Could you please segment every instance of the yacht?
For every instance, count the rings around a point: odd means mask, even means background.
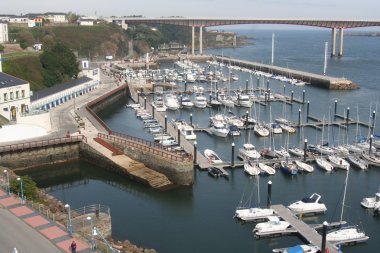
[[[209,163],[215,164],[219,164],[224,162],[219,158],[219,157],[213,150],[209,149],[205,149],[204,152],[205,157],[208,159]]]
[[[355,155],[349,155],[348,157],[347,155],[347,160],[351,165],[355,167],[363,170],[368,169],[368,163],[364,160]]]
[[[288,208],[292,211],[297,214],[318,213],[323,213],[327,211],[327,209],[325,205],[320,201],[321,197],[318,193],[313,193],[310,197],[306,197],[299,201],[295,202],[288,206]]]
[[[235,217],[243,221],[253,221],[261,219],[265,219],[269,216],[275,215],[274,214],[274,210],[269,208],[245,208],[243,209],[237,209],[235,212]]]
[[[280,231],[278,232],[283,231],[285,230],[291,226],[289,222],[280,220],[279,217],[269,216],[268,219],[270,221],[259,223],[257,224],[254,229],[253,232],[257,234],[258,233],[273,232]]]
[[[279,249],[273,249],[273,252],[276,253],[316,253],[320,252],[320,250],[318,246],[310,245],[297,245],[289,248]]]
[[[303,150],[299,148],[295,147],[296,148],[289,148],[288,151],[291,155],[298,157],[303,157],[304,155],[304,150]]]
[[[153,108],[154,107],[157,112],[165,112],[167,108],[166,107],[163,100],[162,96],[157,96],[151,104]]]
[[[238,158],[239,156],[242,160],[257,159],[261,157],[260,153],[256,150],[255,146],[249,143],[245,143],[247,144],[243,144],[243,147],[239,149]]]
[[[283,147],[281,147],[281,148],[277,150],[275,148],[275,152],[279,157],[283,158],[288,157],[290,157],[289,152]]]
[[[220,137],[225,137],[229,134],[229,130],[230,129],[226,128],[225,124],[216,122],[218,123],[212,124],[214,125],[210,127],[210,130],[212,134]]]
[[[261,172],[262,174],[262,172],[266,173],[270,175],[274,175],[276,171],[273,167],[270,166],[263,163],[258,163],[258,167],[260,168]]]
[[[328,172],[332,172],[333,168],[333,166],[327,161],[323,158],[317,158],[319,157],[315,158],[315,160],[318,166],[324,170]]]
[[[344,159],[338,156],[334,155],[329,155],[328,158],[331,164],[334,168],[338,168],[348,170],[350,166],[350,164]]]
[[[197,108],[205,108],[207,105],[207,100],[205,96],[201,93],[197,93],[195,96],[195,98],[193,102],[194,106]]]
[[[173,94],[169,93],[167,94],[166,94],[164,99],[165,105],[168,108],[166,109],[173,110],[177,110],[179,108],[179,104],[177,99]]]
[[[361,201],[361,206],[365,208],[372,209],[370,208],[374,208],[376,203],[380,203],[380,192],[379,192],[375,194],[375,197],[371,197],[363,198],[362,203]]]
[[[237,98],[237,105],[242,106],[240,107],[245,107],[250,108],[252,105],[252,103],[248,95],[243,94],[239,94]]]
[[[264,126],[274,134],[281,134],[283,131],[281,127],[278,123],[269,123]]]
[[[254,127],[254,130],[255,134],[261,137],[266,137],[270,135],[268,134],[270,134],[268,129],[267,129],[261,125],[260,124],[256,124]]]
[[[180,102],[182,107],[185,108],[192,108],[194,106],[193,102],[191,102],[190,98],[188,96],[184,96],[180,98]]]
[[[279,125],[282,129],[284,131],[290,133],[295,133],[296,131],[296,129],[295,128],[285,124],[279,124]]]
[[[258,165],[249,160],[248,160],[244,162],[244,171],[248,174],[252,176],[256,176],[260,174],[260,168],[257,166]]]
[[[297,160],[293,162],[295,163],[298,170],[300,171],[313,172],[314,170],[313,166],[310,165],[300,161]]]
[[[180,129],[180,134],[183,135],[186,140],[195,140],[196,138],[196,133],[195,135],[193,127],[190,126],[186,124],[187,125],[182,126]]]
[[[365,233],[358,228],[356,227],[343,227],[339,229],[328,233],[327,232],[326,240],[332,243],[336,244],[348,242],[359,241],[361,242],[369,239],[369,237],[365,235]]]
[[[327,155],[331,155],[335,153],[335,150],[327,146],[323,145],[315,145],[315,148],[316,152],[317,152],[321,154]]]

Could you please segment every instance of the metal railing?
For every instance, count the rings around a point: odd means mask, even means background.
[[[45,147],[58,145],[68,143],[83,142],[81,141],[87,142],[87,138],[83,135],[77,135],[75,136],[63,137],[59,138],[55,138],[51,139],[34,141],[22,143],[0,146],[0,153],[1,153],[16,151]]]
[[[181,154],[169,151],[166,147],[162,147],[161,145],[146,140],[131,136],[126,135],[120,133],[112,132],[112,135],[102,134],[104,133],[98,133],[98,137],[118,143],[129,147],[133,147],[145,152],[152,154],[161,156],[161,157],[175,161],[192,161],[192,155],[187,153]]]
[[[109,216],[110,216],[110,208],[107,206],[99,204],[91,204],[93,205],[88,205],[74,210],[71,212],[73,212],[80,216],[83,216],[91,214],[91,215],[95,214],[96,215],[101,213],[106,214]]]

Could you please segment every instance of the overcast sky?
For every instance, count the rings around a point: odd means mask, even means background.
[[[41,12],[66,12],[71,11],[79,14],[91,16],[95,15],[104,17],[113,16],[142,15],[148,17],[173,16],[198,17],[219,17],[274,18],[323,18],[346,19],[373,19],[380,20],[380,0],[58,0],[0,0],[0,14],[21,14]]]

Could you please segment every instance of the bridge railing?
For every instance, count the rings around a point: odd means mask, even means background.
[[[57,138],[55,138],[44,140],[33,141],[15,144],[0,146],[0,153],[2,153],[16,151],[28,149],[32,149],[36,148],[52,146],[61,144],[79,142],[83,142],[81,141],[87,142],[87,138],[83,135],[74,135],[76,136],[72,136]]]
[[[171,151],[169,151],[167,147],[162,147],[164,146],[146,140],[131,136],[115,132],[112,132],[111,135],[100,133],[99,132],[98,137],[118,143],[129,147],[133,147],[142,151],[146,152],[150,154],[158,155],[164,158],[169,159],[175,161],[192,161],[192,155],[185,153],[178,153]]]

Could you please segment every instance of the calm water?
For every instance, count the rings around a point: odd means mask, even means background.
[[[256,240],[252,235],[253,224],[240,225],[232,219],[234,211],[240,200],[254,192],[257,179],[247,177],[240,168],[230,172],[230,180],[210,178],[206,172],[195,170],[195,181],[193,187],[184,187],[168,192],[159,192],[82,162],[77,162],[56,166],[46,167],[44,171],[30,172],[40,187],[47,188],[55,197],[76,207],[94,203],[101,203],[111,207],[114,239],[127,239],[139,245],[154,248],[161,252],[269,252],[274,248],[291,246],[302,242],[298,237],[290,237]],[[343,114],[346,107],[350,107],[350,116],[355,117],[358,109],[361,121],[369,121],[370,108],[375,109],[380,94],[379,90],[380,78],[377,74],[380,64],[380,38],[345,36],[344,58],[329,59],[328,75],[347,77],[360,85],[361,89],[354,91],[329,91],[306,86],[302,88],[285,86],[288,95],[293,88],[295,97],[301,97],[304,88],[311,104],[310,114],[320,117],[329,117],[329,110],[333,110],[335,98],[339,101],[339,113]],[[273,203],[288,204],[314,192],[320,193],[329,210],[325,215],[307,219],[311,222],[334,221],[339,220],[345,171],[336,171],[329,175],[316,168],[313,174],[301,174],[295,177],[289,177],[279,172],[270,177],[260,177],[261,203],[266,204],[266,185],[270,179],[273,183]],[[371,168],[368,172],[351,169],[350,174],[344,218],[350,223],[360,225],[371,238],[367,243],[350,247],[344,247],[344,252],[376,252],[379,247],[380,220],[374,218],[370,212],[360,207],[360,202],[363,197],[373,196],[379,187],[380,170]],[[276,31],[276,64],[319,73],[323,70],[324,41],[330,41],[330,32],[322,30],[314,31]],[[273,31],[239,31],[240,33],[253,36],[254,45],[235,49],[207,50],[211,53],[228,55],[232,57],[269,63],[271,55],[271,35]],[[118,131],[149,139],[150,135],[141,130],[142,122],[136,121],[133,111],[124,108],[124,101],[101,113],[101,117],[114,129]],[[268,145],[268,139],[260,139],[244,131],[240,137],[222,139],[212,138],[206,134],[198,134],[199,149],[211,148],[217,151],[223,159],[230,160],[230,146],[233,141],[237,147],[250,140],[258,149]],[[292,106],[273,103],[271,107],[272,117],[285,116],[298,122],[298,110],[302,109],[302,120],[305,120],[306,106],[296,104]],[[208,108],[204,111],[193,109],[168,114],[169,119],[181,117],[189,120],[189,114],[193,113],[193,122],[206,127],[208,117],[217,112]],[[330,142],[341,143],[348,138],[351,142],[356,134],[356,126],[351,126],[347,132],[333,127],[325,134],[324,139],[328,137]],[[305,130],[290,137],[290,145],[297,145],[306,138],[312,143],[321,142],[321,132],[310,129]],[[260,113],[260,119],[269,119],[269,109],[256,105],[256,114]],[[245,80],[250,80],[249,75],[239,72],[240,80],[231,87],[245,87]],[[271,90],[283,93],[283,84],[271,81]],[[275,146],[284,146],[286,136],[275,137]],[[244,114],[246,109],[234,108],[234,114]],[[358,134],[367,135],[367,129],[360,128]],[[256,203],[258,199],[256,192],[252,201]]]

